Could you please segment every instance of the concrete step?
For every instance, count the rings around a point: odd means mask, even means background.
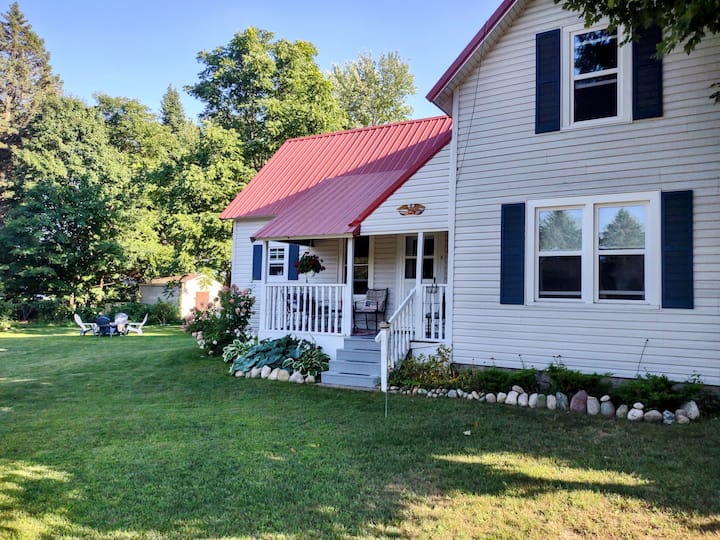
[[[380,344],[375,342],[373,337],[351,337],[345,339],[343,349],[348,350],[380,351]]]
[[[338,360],[349,362],[354,362],[373,363],[379,365],[381,356],[379,351],[367,351],[356,349],[339,349],[336,356]]]
[[[379,383],[379,377],[367,375],[350,374],[334,373],[329,371],[323,373],[321,379],[323,384],[333,385],[356,388],[365,388],[374,389]]]
[[[379,362],[359,362],[336,360],[334,360],[329,363],[329,368],[328,372],[340,374],[355,374],[370,375],[378,377],[380,376],[380,366]]]

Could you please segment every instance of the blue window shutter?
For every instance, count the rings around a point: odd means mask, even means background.
[[[501,261],[500,304],[524,304],[525,246],[525,203],[520,203],[502,205],[501,212]]]
[[[536,34],[536,116],[535,133],[542,133],[560,130],[561,62],[560,46],[561,42],[560,29]]]
[[[659,27],[655,26],[638,32],[638,40],[632,43],[633,61],[633,119],[637,120],[663,116],[663,70],[662,59],[657,57],[657,45],[662,39],[662,32]]]
[[[252,270],[252,279],[257,281],[262,279],[262,259],[263,249],[262,245],[253,245]]]
[[[693,244],[693,191],[675,191],[661,193],[661,201],[662,307],[668,308],[694,309]]]
[[[288,257],[288,280],[298,280],[298,271],[295,265],[299,258],[299,244],[289,244]]]

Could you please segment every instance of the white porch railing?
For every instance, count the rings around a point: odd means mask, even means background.
[[[445,342],[446,334],[446,302],[447,284],[433,284],[431,285],[422,285],[419,292],[415,288],[410,292],[387,323],[383,323],[378,334],[375,339],[381,346],[381,390],[386,393],[387,387],[388,371],[394,368],[409,353],[412,340],[419,340],[437,342]]]
[[[423,327],[416,339],[433,341],[444,342],[446,338],[446,302],[447,284],[433,284],[431,285],[422,285],[422,305]]]
[[[388,370],[394,368],[397,363],[406,356],[410,349],[410,344],[415,334],[415,324],[416,316],[415,305],[416,291],[414,288],[404,300],[387,323],[383,323],[378,334],[375,339],[381,346],[381,390],[386,393],[387,387]]]
[[[319,334],[342,335],[342,310],[345,285],[341,284],[299,284],[295,285],[281,284],[267,284],[265,289],[264,306],[264,315],[265,329],[271,331],[303,332]]]

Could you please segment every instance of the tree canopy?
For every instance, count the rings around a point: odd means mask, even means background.
[[[43,40],[39,38],[21,12],[17,2],[13,2],[7,13],[3,13],[0,20],[0,192],[0,220],[7,210],[7,200],[13,198],[13,193],[6,181],[10,170],[12,149],[18,145],[23,131],[39,108],[43,99],[48,96],[59,95],[61,88],[60,79],[53,74],[49,61],[50,55],[45,49]]]
[[[247,163],[258,170],[286,139],[340,129],[344,125],[345,117],[332,93],[331,83],[323,76],[314,59],[317,49],[309,42],[282,39],[275,41],[273,32],[251,27],[242,32],[237,33],[227,45],[218,47],[211,52],[201,51],[196,58],[206,66],[199,74],[200,82],[185,87],[188,92],[205,103],[204,118],[213,120],[223,127],[237,130],[243,145],[243,154]]]
[[[124,215],[123,194],[130,178],[119,153],[110,145],[105,125],[97,111],[72,98],[51,98],[44,101],[40,110],[28,126],[22,147],[14,156],[13,179],[19,202],[9,209],[7,219],[0,231],[0,256],[7,293],[26,300],[36,294],[86,296],[92,288],[116,279],[122,267],[123,255],[118,238]]]
[[[410,73],[408,64],[402,60],[397,52],[383,53],[377,61],[370,52],[359,54],[356,60],[345,62],[342,67],[334,64],[329,78],[333,84],[333,93],[347,116],[346,128],[355,128],[405,120],[412,114],[413,110],[406,102],[407,97],[415,94],[414,76]]]
[[[43,295],[53,296],[61,303],[70,300],[71,305],[131,299],[134,285],[148,278],[205,271],[226,282],[229,276],[232,226],[217,216],[286,139],[342,129],[351,121],[365,125],[403,119],[411,112],[403,100],[414,87],[406,65],[393,53],[375,62],[370,55],[360,56],[353,72],[359,77],[358,93],[368,92],[368,103],[354,109],[346,103],[347,114],[337,101],[330,78],[322,73],[314,60],[318,52],[310,42],[275,39],[273,33],[251,27],[235,35],[227,45],[197,55],[205,67],[188,91],[206,104],[200,125],[187,119],[177,90],[170,84],[160,102],[159,115],[135,99],[99,94],[92,105],[62,95],[61,81],[51,71],[48,52],[15,3],[2,15],[0,39],[0,289],[4,298],[17,305]]]
[[[665,55],[681,45],[686,54],[691,53],[707,34],[717,34],[720,30],[720,2],[716,0],[553,0],[567,10],[580,12],[589,27],[604,18],[608,19],[611,28],[625,27],[629,39],[635,39],[641,30],[654,26],[661,28],[664,39],[658,44],[658,52]],[[720,90],[712,95],[716,102],[720,101]]]

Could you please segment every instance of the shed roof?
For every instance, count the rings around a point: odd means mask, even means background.
[[[140,283],[140,285],[149,285],[153,286],[166,285],[172,282],[176,282],[181,283],[195,279],[204,275],[200,274],[188,274],[186,275],[181,275],[161,277],[153,278],[146,281],[147,282]]]
[[[266,164],[219,216],[223,219],[240,219],[268,217],[272,220],[255,233],[255,237],[265,239],[314,238],[357,234],[362,221],[426,162],[450,141],[451,133],[451,119],[446,116],[436,117],[287,140]]]

